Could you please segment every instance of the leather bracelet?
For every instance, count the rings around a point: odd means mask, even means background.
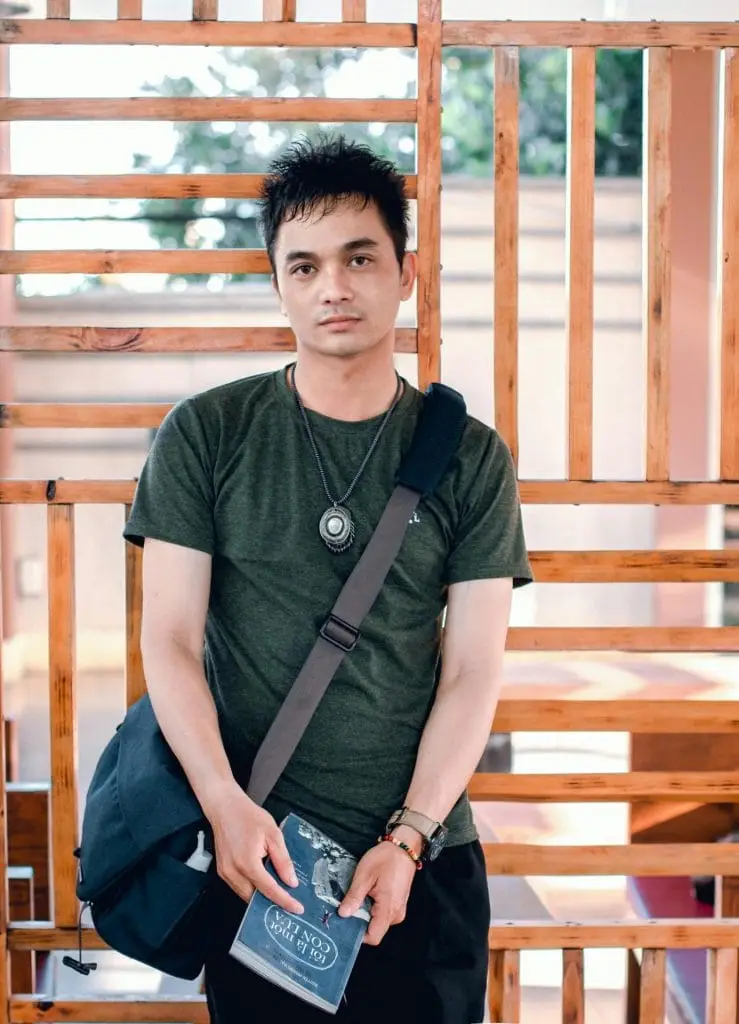
[[[387,833],[382,836],[378,837],[377,844],[384,842],[391,842],[402,850],[411,858],[415,865],[416,870],[420,871],[423,867],[422,861],[418,854],[408,845],[390,834]]]

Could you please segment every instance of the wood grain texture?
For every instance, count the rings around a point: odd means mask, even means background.
[[[443,42],[445,46],[472,46],[485,47],[506,46],[560,48],[584,46],[600,48],[641,48],[662,46],[679,47],[691,49],[733,47],[739,46],[739,23],[698,21],[688,22],[656,21],[600,21],[583,19],[578,21],[511,20],[487,21],[444,21]]]
[[[585,989],[584,966],[584,951],[576,948],[564,948],[563,953],[562,1017],[563,1024],[585,1024]]]
[[[645,949],[642,953],[640,995],[640,1013],[639,1024],[663,1024],[665,1015],[666,979],[666,954],[664,949]]]
[[[125,674],[127,706],[130,706],[146,693],[146,687],[140,642],[141,638],[142,612],[142,573],[143,549],[127,541],[125,548],[125,597],[126,619],[126,651]],[[125,520],[129,518],[132,506],[128,504],[125,507]]]
[[[723,156],[721,172],[721,202],[719,216],[721,228],[720,321],[721,351],[720,446],[720,474],[722,479],[739,480],[739,430],[736,422],[739,412],[739,185],[737,181],[737,168],[739,164],[739,49],[732,48],[725,51],[723,57]]]
[[[520,955],[518,951],[513,949],[491,949],[489,956],[488,989],[488,1001],[489,1021],[494,1022],[506,1022],[506,1024],[517,1024],[521,1021]]]

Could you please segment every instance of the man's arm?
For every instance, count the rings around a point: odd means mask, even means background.
[[[439,821],[445,819],[468,784],[485,749],[501,686],[503,657],[511,607],[512,578],[502,578],[457,583],[449,586],[442,672],[433,706],[423,732],[414,771],[405,802],[407,806]],[[387,843],[382,843],[368,851],[361,860],[340,911],[343,917],[353,913],[368,892],[374,899],[372,921],[364,941],[373,945],[379,944],[389,927],[403,921],[415,869],[406,853]],[[393,835],[420,854],[423,841],[419,834],[406,825],[393,830]]]
[[[440,822],[445,819],[467,786],[483,754],[488,738],[502,683],[502,666],[511,607],[512,581],[509,577],[456,583],[449,587],[443,650],[442,672],[434,703],[422,735],[415,768],[405,802],[407,806]]]
[[[255,887],[284,908],[300,914],[300,905],[283,891],[265,870],[261,860],[269,854],[281,878],[289,884],[298,884],[280,829],[269,814],[251,801],[234,779],[221,737],[216,708],[203,672],[204,635],[211,583],[211,556],[195,549],[147,538],[143,558],[143,606],[141,647],[147,687],[160,728],[187,776],[206,817],[213,826],[218,870],[222,877],[247,900]]]

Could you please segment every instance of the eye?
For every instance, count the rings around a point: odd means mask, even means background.
[[[308,276],[308,273],[314,268],[309,264],[300,264],[293,268],[290,272],[292,276]]]
[[[354,264],[360,267],[366,266],[370,264],[372,260],[369,256],[360,254],[354,256],[351,261]],[[357,261],[362,261],[358,263]]]

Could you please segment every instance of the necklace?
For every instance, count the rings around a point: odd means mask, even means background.
[[[397,385],[394,398],[382,420],[364,458],[347,491],[341,498],[334,499],[329,490],[324,469],[315,438],[304,406],[294,380],[295,364],[290,365],[291,383],[317,465],[325,493],[330,504],[321,517],[319,523],[319,535],[326,545],[333,553],[340,553],[348,549],[353,542],[355,534],[355,526],[350,512],[345,506],[378,443],[391,414],[398,403],[402,390],[402,380],[396,371]]]

